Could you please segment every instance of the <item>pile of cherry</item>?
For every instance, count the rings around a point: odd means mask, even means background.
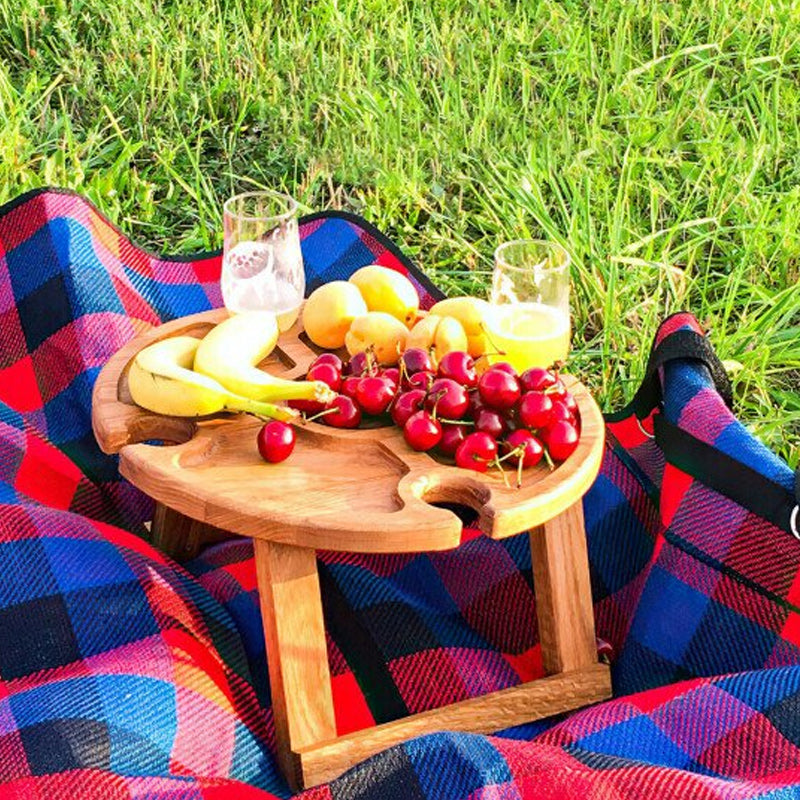
[[[426,350],[412,348],[403,352],[397,367],[384,368],[375,363],[369,352],[357,354],[346,364],[334,353],[323,353],[312,363],[306,379],[322,381],[339,394],[327,406],[311,401],[294,401],[289,404],[308,417],[338,428],[358,428],[366,414],[374,418],[389,414],[396,425],[402,428],[405,440],[414,450],[427,451],[437,448],[438,453],[454,460],[459,467],[482,472],[507,460],[520,471],[545,459],[551,463],[565,461],[578,446],[580,425],[577,404],[555,371],[532,367],[520,375],[507,363],[494,363],[479,376],[473,359],[465,352],[450,352],[443,357],[436,368]]]

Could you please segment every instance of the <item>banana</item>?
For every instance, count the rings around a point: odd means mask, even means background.
[[[325,403],[331,401],[336,395],[327,385],[319,381],[290,381],[273,376],[256,366],[275,348],[278,338],[278,326],[274,313],[266,311],[251,311],[234,315],[215,326],[201,341],[195,356],[193,367],[196,372],[214,379],[231,392],[238,395],[256,400],[270,401],[293,400],[314,400]]]
[[[261,416],[290,421],[299,415],[289,408],[234,395],[216,381],[206,376],[198,374],[191,369],[200,340],[186,336],[177,336],[154,343],[140,351],[131,364],[128,374],[128,384],[131,397],[137,405],[154,412],[172,416],[192,417],[210,415],[224,410],[248,412]]]

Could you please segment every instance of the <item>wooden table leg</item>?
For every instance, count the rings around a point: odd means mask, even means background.
[[[292,789],[299,790],[303,781],[301,764],[296,751],[336,737],[336,731],[316,557],[314,550],[254,539],[255,560],[266,644],[279,763]]]
[[[573,671],[597,663],[597,656],[592,601],[582,502],[580,500],[559,515],[531,532],[530,539],[535,593],[543,666],[546,673],[550,675]]]
[[[204,546],[231,538],[233,534],[188,517],[156,501],[151,529],[153,545],[178,562],[194,558]]]

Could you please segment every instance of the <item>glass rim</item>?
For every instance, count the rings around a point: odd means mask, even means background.
[[[228,198],[223,205],[223,214],[241,220],[268,222],[269,221],[282,222],[292,218],[298,212],[298,202],[288,193],[267,189],[240,193]],[[281,213],[265,215],[254,215],[238,213],[231,209],[231,204],[244,199],[265,196],[286,201],[288,209]]]
[[[504,269],[520,272],[558,272],[567,269],[571,266],[571,256],[564,246],[557,242],[543,239],[517,239],[501,243],[494,252],[495,267],[502,265]],[[557,251],[563,258],[563,262],[555,266],[541,267],[541,263],[531,266],[518,266],[507,261],[502,254],[509,247],[522,245],[537,245],[547,249]]]

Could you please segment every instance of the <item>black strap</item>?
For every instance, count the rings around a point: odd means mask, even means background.
[[[663,414],[656,414],[653,418],[656,442],[663,452],[667,462],[745,508],[799,539],[800,517],[798,510],[800,503],[800,469],[795,475],[795,493],[789,490],[727,454],[693,436],[665,419]]]
[[[732,388],[724,367],[706,337],[693,330],[681,329],[669,335],[651,351],[644,378],[640,387],[626,411],[635,413],[641,420],[646,417],[660,404],[662,393],[658,370],[669,362],[677,360],[692,360],[699,361],[707,367],[717,390],[727,405],[732,407]]]

